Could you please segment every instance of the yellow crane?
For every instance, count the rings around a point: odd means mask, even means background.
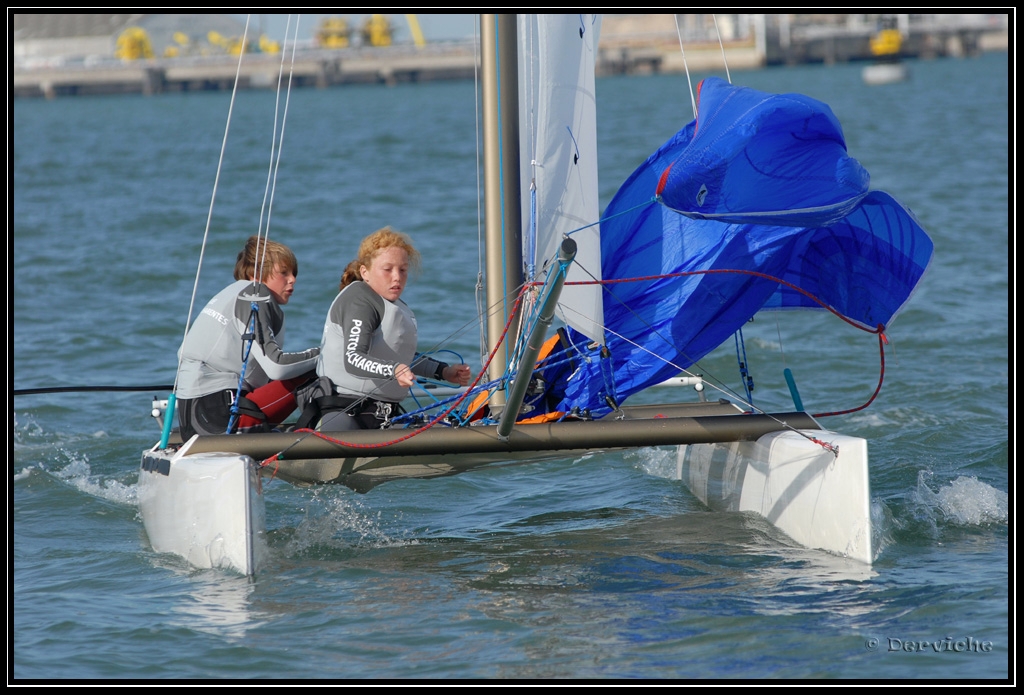
[[[318,24],[315,36],[318,45],[324,48],[347,48],[350,44],[350,39],[352,31],[346,18],[333,16],[322,18]]]
[[[372,14],[367,17],[361,29],[364,44],[375,47],[390,46],[392,42],[392,26],[390,21],[386,15],[382,14]]]
[[[870,46],[872,54],[876,56],[891,56],[899,53],[902,42],[902,37],[899,29],[884,29],[870,39]]]
[[[317,46],[324,48],[345,48],[351,46],[354,30],[346,17],[326,16],[319,20],[314,36]],[[393,45],[394,26],[388,15],[380,14],[373,14],[365,17],[358,31],[362,39],[362,45],[376,47]],[[418,47],[426,46],[426,41],[417,18],[416,14],[405,14],[414,44]]]
[[[117,38],[115,48],[115,57],[125,61],[154,58],[154,54],[148,33],[142,28],[133,26],[125,29]]]
[[[183,32],[179,31],[175,31],[172,35],[173,43],[165,47],[163,54],[164,58],[173,58],[187,55],[191,49],[191,40],[189,36]]]
[[[261,34],[258,40],[258,48],[261,53],[272,54],[276,54],[280,52],[281,48],[280,42],[271,39],[264,34]]]
[[[421,47],[425,46],[426,42],[415,14],[406,14],[406,19],[410,29],[414,42],[417,47]]]

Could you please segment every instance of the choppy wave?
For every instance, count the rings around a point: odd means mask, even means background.
[[[1004,524],[1008,521],[1009,505],[1008,494],[971,476],[961,476],[934,491],[928,486],[927,481],[930,476],[927,472],[919,473],[918,485],[912,496],[921,507],[931,510],[936,517],[949,524],[968,527],[986,526],[993,524]]]
[[[366,509],[362,500],[342,489],[330,488],[312,491],[305,509],[305,515],[293,529],[284,532],[288,537],[283,546],[283,553],[289,557],[317,554],[331,556],[337,553],[349,553],[355,548],[376,548],[414,544],[417,540],[408,538],[404,531],[394,531],[387,528],[379,513]]]
[[[119,481],[94,475],[87,460],[78,458],[74,460],[65,467],[51,472],[54,476],[78,490],[94,497],[121,504],[137,506],[137,489],[135,485],[127,485]]]
[[[20,425],[15,415],[14,439],[18,458],[27,463],[14,476],[14,480],[26,480],[37,470],[79,491],[97,498],[123,505],[137,506],[137,491],[134,484],[126,484],[115,478],[93,472],[88,455],[75,449],[76,443],[83,442],[93,443],[97,440],[106,440],[110,437],[105,430],[98,430],[90,434],[80,434],[52,433],[43,428],[31,416],[22,418]]]

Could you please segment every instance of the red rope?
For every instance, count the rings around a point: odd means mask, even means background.
[[[842,314],[809,292],[783,279],[760,272],[740,269],[710,269],[697,271],[683,271],[675,273],[610,280],[575,281],[565,283],[569,285],[574,284],[580,285],[595,284],[616,284],[625,282],[646,281],[677,277],[710,274],[725,274],[732,273],[749,275],[769,280],[785,286],[807,297],[850,325],[860,330],[878,335],[879,340],[880,366],[878,383],[874,392],[865,403],[857,407],[846,410],[823,413],[812,414],[813,417],[826,417],[847,414],[862,410],[869,406],[879,394],[884,380],[885,364],[884,346],[888,341],[884,333],[884,325],[878,324],[876,328],[870,329],[856,322]]]
[[[709,269],[609,280],[571,281],[564,285],[608,285],[629,282],[650,281],[669,278],[711,274],[742,274],[766,279],[787,287],[807,297],[850,325],[860,330],[879,335],[880,371],[877,387],[869,400],[860,406],[846,410],[814,414],[814,418],[849,414],[866,408],[875,400],[883,385],[885,364],[884,345],[888,343],[882,323],[872,330],[845,316],[806,290],[780,278],[756,271],[737,269]],[[538,283],[526,283],[521,289],[500,338],[476,378],[463,394],[446,410],[422,427],[392,441],[376,444],[357,444],[335,439],[311,429],[296,430],[342,446],[364,449],[372,449],[386,447],[409,439],[431,428],[456,409],[480,381],[506,337],[513,318],[527,290]],[[260,466],[265,467],[277,462],[287,449],[261,462]],[[272,477],[277,475],[279,466],[275,466]],[[832,448],[827,443],[818,442],[827,448]]]
[[[772,281],[785,286],[807,297],[849,324],[861,330],[871,333],[880,333],[884,328],[881,324],[875,329],[869,329],[840,313],[809,292],[795,285],[780,278],[756,271],[737,269],[709,269],[696,271],[683,271],[675,273],[609,280],[598,280],[566,282],[565,285],[616,284],[628,282],[647,281],[678,277],[713,274],[740,274],[749,275]]]
[[[817,418],[849,414],[867,408],[875,399],[880,391],[884,380],[885,366],[885,360],[884,345],[888,342],[883,331],[883,326],[879,324],[877,331],[879,338],[880,369],[878,382],[875,391],[865,403],[857,407],[846,410],[813,414],[811,416]]]

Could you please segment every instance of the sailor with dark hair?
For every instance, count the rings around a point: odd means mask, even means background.
[[[180,366],[177,391],[178,417],[182,440],[186,441],[195,434],[224,434],[230,431],[263,430],[281,423],[296,407],[295,388],[316,377],[314,370],[320,348],[316,347],[300,352],[283,352],[284,318],[282,306],[287,304],[293,292],[298,269],[294,253],[282,244],[252,236],[238,255],[234,274],[236,281],[214,296],[193,322],[179,351]],[[245,374],[242,380],[243,354],[249,353]],[[234,419],[232,407],[238,400]]]

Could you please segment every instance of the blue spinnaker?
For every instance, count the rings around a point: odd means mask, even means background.
[[[745,87],[736,87],[718,78],[707,78],[698,85],[698,120],[684,153],[666,166],[661,202],[670,208],[691,217],[724,221],[809,226],[821,226],[842,218],[853,209],[868,191],[869,175],[847,152],[840,124],[827,104],[799,94],[769,94]]]
[[[701,87],[700,117],[673,136],[628,178],[609,205],[602,220],[602,268],[605,284],[604,319],[608,357],[601,359],[594,350],[558,388],[566,393],[557,410],[588,409],[595,417],[610,413],[609,397],[621,405],[630,395],[678,374],[725,342],[760,309],[823,309],[811,296],[854,322],[870,329],[887,326],[907,301],[930,262],[934,245],[911,212],[886,193],[867,190],[868,174],[847,153],[840,126],[827,105],[800,95],[769,95],[708,78]],[[572,330],[568,337],[583,353],[588,339]]]

